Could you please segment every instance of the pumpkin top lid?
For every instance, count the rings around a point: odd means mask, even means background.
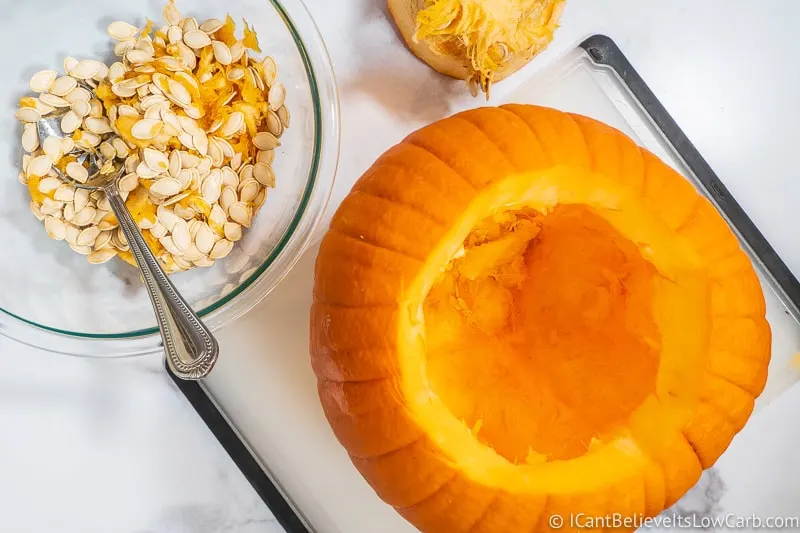
[[[521,54],[532,57],[542,49],[552,40],[565,0],[422,0],[424,7],[417,13],[417,28],[415,39],[420,40],[425,39],[433,52],[446,56],[465,57],[467,61],[467,81],[474,93],[478,87],[488,94],[494,72],[502,68],[514,55]]]

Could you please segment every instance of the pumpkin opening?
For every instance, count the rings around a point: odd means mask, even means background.
[[[656,389],[661,337],[652,313],[656,268],[641,255],[638,247],[588,206],[563,204],[544,214],[529,208],[503,212],[483,220],[473,228],[456,258],[448,265],[427,296],[424,305],[428,379],[431,388],[455,417],[463,420],[481,442],[515,464],[579,457],[597,442],[608,442],[625,430],[629,417]]]

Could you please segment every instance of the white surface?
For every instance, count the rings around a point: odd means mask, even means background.
[[[154,357],[131,361],[85,361],[42,354],[0,339],[0,508],[4,532],[232,532],[276,531],[268,513],[203,426],[160,371],[160,362]],[[792,0],[739,1],[724,0],[645,2],[639,0],[569,0],[562,26],[550,50],[531,67],[537,69],[590,33],[603,32],[614,38],[671,113],[794,270],[800,272],[800,247],[793,247],[792,198],[798,198],[798,181],[793,177],[794,127],[800,119],[800,68],[796,67],[794,27],[800,18],[800,4]],[[435,76],[405,51],[385,15],[382,0],[307,0],[331,50],[342,93],[343,121],[342,163],[334,203],[340,201],[355,178],[390,144],[423,124],[450,113],[464,104],[462,84]],[[797,386],[755,417],[700,488],[699,511],[796,515],[800,498],[800,464],[796,455],[797,425],[785,422],[800,417],[800,390]],[[240,323],[221,334],[223,355],[277,341],[265,337],[266,325],[281,324],[269,313],[270,299]],[[311,379],[307,361],[286,361],[281,371],[292,371],[300,382]],[[309,434],[330,439],[327,427],[310,426]],[[301,305],[305,296],[289,297],[285,305]],[[287,342],[306,342],[303,338],[287,337]]]

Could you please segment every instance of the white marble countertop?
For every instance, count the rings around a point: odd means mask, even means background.
[[[0,530],[9,532],[114,533],[245,533],[282,531],[276,521],[162,370],[159,356],[122,360],[86,360],[43,353],[0,337]],[[794,0],[673,0],[655,3],[638,0],[568,0],[567,11],[553,47],[537,61],[544,64],[591,33],[605,33],[614,38],[681,126],[720,175],[746,168],[755,178],[770,175],[763,186],[774,189],[792,177],[789,155],[795,152],[792,126],[800,122],[800,70],[796,58],[795,26],[800,17],[800,4]],[[456,82],[442,82],[405,51],[386,17],[383,0],[305,0],[329,45],[342,95],[343,139],[340,183],[348,184],[402,133],[448,113],[447,93],[461,90]],[[757,414],[678,511],[703,515],[800,516],[800,458],[795,445],[800,438],[800,403],[800,385],[795,387]],[[797,232],[762,229],[796,273],[800,271],[800,247],[790,248]],[[791,211],[775,210],[754,194],[738,198],[750,215],[790,222]],[[223,336],[223,351],[247,340],[247,333],[234,325]],[[346,195],[347,185],[334,191],[334,203]],[[379,135],[382,125],[392,123],[391,134]]]

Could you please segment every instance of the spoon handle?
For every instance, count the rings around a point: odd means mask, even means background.
[[[163,341],[168,365],[175,375],[184,380],[198,380],[208,375],[217,360],[219,351],[218,343],[213,335],[181,297],[148,247],[117,189],[116,182],[103,187],[112,209],[129,244],[136,262],[140,269],[157,318]]]

